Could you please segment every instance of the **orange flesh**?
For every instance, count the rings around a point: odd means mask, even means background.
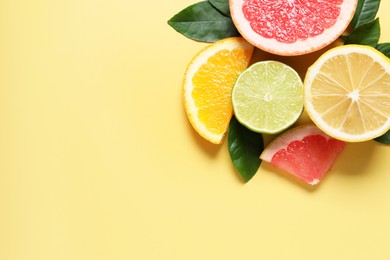
[[[221,134],[225,133],[233,112],[231,98],[232,89],[237,78],[240,72],[244,70],[247,66],[253,50],[235,50],[231,51],[223,50],[218,52],[208,59],[207,63],[203,64],[194,76],[192,82],[194,86],[192,94],[195,105],[198,109],[198,119],[207,127],[210,132],[217,134]]]

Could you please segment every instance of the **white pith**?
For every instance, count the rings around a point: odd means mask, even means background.
[[[249,42],[260,49],[274,54],[287,56],[300,55],[316,51],[334,42],[346,29],[350,21],[351,21],[357,5],[357,0],[344,0],[340,7],[341,11],[336,23],[332,27],[325,30],[322,34],[292,43],[282,43],[274,39],[266,38],[256,33],[251,27],[242,10],[242,5],[248,0],[229,0],[230,10],[233,21],[237,29],[244,38]]]

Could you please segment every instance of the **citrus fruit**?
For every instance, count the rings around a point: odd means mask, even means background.
[[[220,40],[208,45],[195,56],[187,67],[184,78],[183,87],[184,106],[190,122],[194,128],[202,137],[211,142],[217,144],[221,143],[226,132],[232,115],[232,111],[231,93],[234,83],[241,72],[248,67],[253,51],[254,47],[241,37],[233,37]]]
[[[296,71],[287,65],[276,61],[261,61],[252,65],[239,75],[232,92],[232,99],[234,114],[239,122],[251,130],[260,133],[275,134],[284,130],[293,124],[298,119],[302,112],[303,108],[303,83]]]
[[[325,53],[309,68],[304,81],[304,99],[306,111],[315,124],[330,136],[344,141],[357,142],[373,139],[385,133],[390,127],[390,60],[380,52],[369,46],[351,45],[346,45],[331,49]]]
[[[335,161],[343,150],[346,144],[345,142],[330,137],[314,125],[310,124],[295,127],[285,132],[272,141],[266,148],[260,156],[262,160],[270,163],[274,166],[295,176],[309,184],[314,185],[318,184],[323,178],[326,173],[329,172]]]
[[[289,56],[305,54],[318,50],[328,45],[337,39],[346,29],[353,17],[357,4],[358,0],[307,0],[303,1],[295,0],[274,0],[270,1],[260,0],[229,0],[230,9],[233,22],[240,33],[246,40],[262,50],[275,54]]]

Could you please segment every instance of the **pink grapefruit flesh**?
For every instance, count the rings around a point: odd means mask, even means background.
[[[344,148],[346,143],[342,141],[333,138],[327,135],[314,125],[309,125],[299,126],[285,132],[269,144],[260,156],[261,159],[270,163],[275,167],[285,171],[295,176],[309,184],[314,185],[318,184],[323,178],[327,172],[329,172],[334,163]]]
[[[231,15],[234,23],[241,35],[249,42],[255,46],[265,51],[279,55],[290,56],[306,54],[321,49],[335,41],[346,29],[354,14],[358,0],[229,0]]]

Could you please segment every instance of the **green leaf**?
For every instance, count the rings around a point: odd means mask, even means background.
[[[176,31],[193,40],[205,42],[212,42],[229,37],[240,36],[230,17],[225,16],[207,1],[203,1],[190,6],[186,8],[171,18],[167,23],[176,30]]]
[[[239,123],[233,115],[230,123],[228,133],[228,147],[231,159],[234,165],[246,183],[256,174],[256,173],[261,163],[261,161],[259,157],[264,148],[263,139],[261,134],[253,132],[248,129]]]
[[[377,45],[380,37],[380,27],[379,18],[378,18],[373,21],[362,25],[354,30],[353,30],[351,34],[345,37],[343,37],[345,40],[345,44],[355,44],[368,45],[374,47]]]
[[[230,13],[229,2],[228,0],[209,0],[210,4],[214,6],[217,9],[223,14],[226,16],[230,17]]]
[[[390,58],[390,43],[380,43],[382,44],[378,44],[376,47],[377,50],[381,52],[386,56]]]
[[[350,24],[353,30],[359,27],[364,24],[368,23],[375,19],[376,16],[379,9],[380,4],[380,0],[359,0],[358,3],[354,16],[350,23]]]
[[[374,140],[380,143],[385,144],[390,144],[390,130],[388,131],[383,135],[375,139]]]

